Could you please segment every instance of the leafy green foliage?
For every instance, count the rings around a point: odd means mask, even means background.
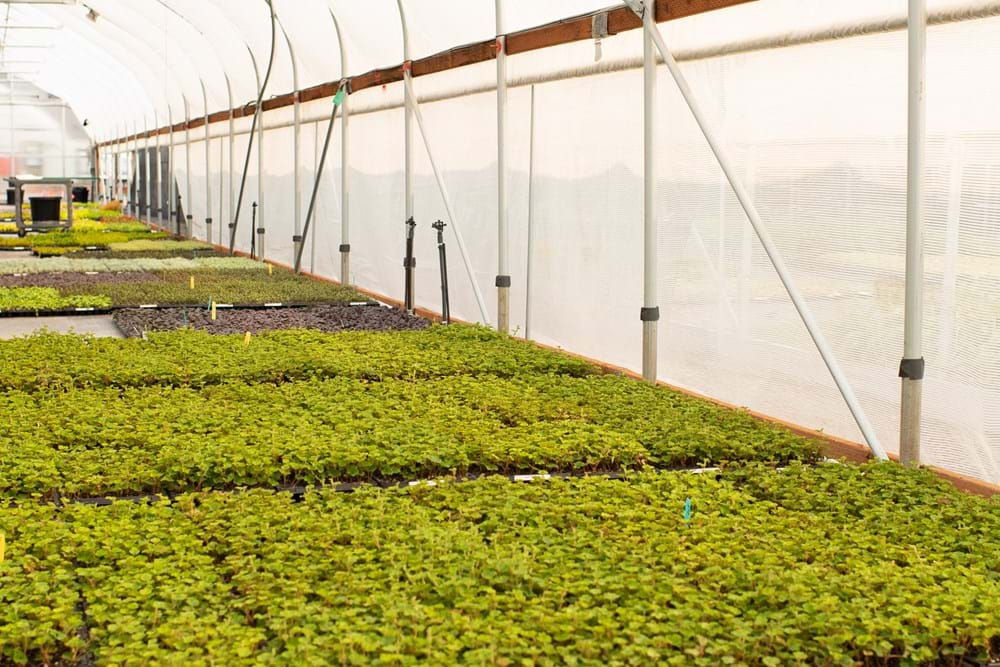
[[[108,308],[112,302],[107,297],[86,295],[62,296],[57,289],[41,287],[6,288],[0,287],[0,311],[25,311],[29,312],[54,311],[76,308]]]
[[[74,229],[31,234],[23,238],[15,237],[0,237],[0,249],[12,247],[25,246],[34,248],[51,247],[71,247],[102,246],[114,243],[121,243],[137,238],[155,239],[160,238],[168,238],[167,234],[159,232],[151,232],[144,225],[142,231],[113,231],[109,229],[77,229],[74,225]],[[127,229],[133,229],[132,225],[128,225]]]
[[[216,336],[195,330],[148,334],[148,339],[119,340],[49,333],[0,342],[0,389],[42,391],[94,387],[131,387],[153,385],[202,387],[228,381],[275,383],[314,378],[345,377],[372,380],[395,378],[412,380],[459,375],[508,377],[536,373],[583,376],[599,373],[591,364],[505,337],[482,327],[434,327],[418,332],[345,332],[330,335],[313,331],[275,331],[254,336],[247,346],[243,336]]]
[[[0,437],[0,496],[37,494],[93,497],[237,487],[417,478],[444,474],[578,472],[645,466],[684,466],[750,460],[783,463],[818,459],[816,444],[735,411],[615,376],[523,376],[509,379],[461,376],[417,382],[388,379],[373,383],[346,378],[263,385],[223,384],[199,390],[161,387],[121,390],[114,388],[39,395],[17,392],[0,393],[0,411],[10,422]]]
[[[128,242],[111,244],[110,249],[113,251],[143,253],[149,251],[166,251],[175,250],[180,251],[203,250],[213,250],[213,245],[201,241],[191,240],[155,240],[137,239]]]
[[[233,257],[187,259],[183,258],[165,259],[155,259],[138,257],[130,259],[117,259],[91,258],[86,256],[76,258],[65,257],[48,259],[41,261],[34,259],[8,259],[0,260],[0,274],[53,273],[98,272],[102,273],[146,271],[155,272],[178,271],[192,272],[222,270],[252,272],[248,274],[237,273],[233,275],[261,279],[256,273],[267,268],[262,264],[246,258]],[[187,281],[189,276],[185,275],[182,280]]]
[[[11,531],[9,558],[0,571],[0,637],[4,658],[17,664],[91,652],[99,664],[141,665],[161,662],[223,664],[454,664],[883,665],[960,664],[961,656],[987,659],[990,639],[1000,633],[1000,581],[993,540],[973,540],[972,525],[996,527],[998,503],[959,495],[919,472],[875,465],[744,471],[735,479],[678,474],[638,475],[627,481],[592,479],[515,484],[496,479],[343,495],[316,491],[299,504],[283,493],[200,494],[157,505],[118,503],[109,508],[0,509],[0,530]],[[790,507],[799,484],[830,491],[830,513]],[[848,506],[865,507],[871,497],[887,499],[881,523],[832,508],[840,498]],[[75,627],[72,600],[86,600],[91,641],[82,647]],[[891,498],[906,499],[907,528],[887,537],[897,518]],[[688,497],[695,511],[689,524],[681,514]],[[764,487],[790,504],[761,498]]]
[[[264,266],[244,258],[210,257],[191,260],[178,258],[163,260],[105,260],[109,262],[120,262],[141,264],[151,262],[194,263],[201,268],[197,271],[172,270],[159,272],[157,281],[129,283],[88,284],[78,288],[66,287],[62,289],[62,294],[95,294],[109,297],[115,305],[128,306],[147,304],[202,304],[213,298],[217,303],[241,304],[286,303],[348,303],[368,300],[353,289],[334,284],[321,282],[283,270],[270,275],[260,270]],[[191,289],[189,279],[195,277],[195,288]],[[250,270],[245,270],[241,263],[251,264]],[[240,267],[234,271],[227,268],[234,265]],[[82,260],[65,260],[74,264]]]

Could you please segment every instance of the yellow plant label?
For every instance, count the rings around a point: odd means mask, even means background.
[[[249,346],[251,339],[251,334],[248,330],[245,335],[244,342],[244,346]]]
[[[4,562],[5,554],[5,535],[2,533],[0,533],[0,563]]]
[[[195,279],[193,275],[191,276],[190,277],[190,289],[194,290],[195,288]]]
[[[273,265],[269,264],[268,265],[268,272],[269,276],[272,275],[273,275]]]
[[[215,302],[213,301],[211,305],[211,319],[212,321],[216,321],[217,317],[217,311]]]

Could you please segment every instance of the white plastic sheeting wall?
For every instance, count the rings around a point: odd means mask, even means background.
[[[906,33],[891,32],[687,61],[682,66],[726,145],[883,443],[895,451],[898,435],[905,215]],[[523,334],[529,301],[533,339],[634,369],[639,369],[642,253],[641,71],[615,65],[637,60],[641,35],[635,32],[604,40],[604,73],[577,77],[568,69],[556,80],[510,88],[510,188],[513,327]],[[665,381],[835,435],[860,441],[860,434],[669,76],[664,70],[659,79],[658,157],[660,341],[659,374]],[[931,27],[928,48],[928,175],[924,461],[991,482],[1000,482],[1000,150],[1000,119],[993,111],[1000,100],[1000,19],[982,19]],[[491,90],[492,63],[413,80],[418,94],[439,99],[446,90],[465,94],[422,103],[429,139],[451,195],[477,280],[495,322],[496,224],[495,98]],[[350,180],[352,283],[394,298],[402,298],[403,214],[403,117],[400,83],[352,95]],[[265,113],[265,200],[262,209],[269,259],[290,264],[294,189],[291,129],[291,108]],[[669,45],[690,53],[738,36],[750,41],[783,26],[746,21],[755,8],[788,18],[789,2],[761,2],[663,26]],[[432,221],[446,216],[418,133],[416,137],[417,305],[436,310],[440,302]],[[340,230],[340,129],[335,134],[315,217],[315,260],[309,248],[305,266],[338,279]],[[593,67],[594,44],[584,42],[510,57],[511,79],[516,85],[551,77],[554,70]],[[304,216],[319,148],[330,100],[304,104],[301,154]],[[482,320],[450,226],[448,236],[453,315],[464,320]],[[191,211],[197,224],[205,218],[202,131],[194,130]],[[256,147],[252,154],[237,249],[249,248],[249,202],[256,199]],[[870,20],[874,3],[842,3],[815,21]],[[528,258],[528,143],[535,136],[531,209],[533,252]],[[183,148],[178,146],[174,160],[183,192]],[[242,168],[247,136],[238,137],[237,168]],[[525,290],[525,271],[531,261],[532,293]],[[903,3],[878,3],[901,15]],[[222,123],[211,126],[214,135],[226,133]]]

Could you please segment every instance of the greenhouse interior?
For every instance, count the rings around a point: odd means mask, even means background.
[[[7,183],[0,218],[0,667],[195,665],[778,665],[996,667],[1000,664],[1000,30],[998,0],[9,0],[0,1],[0,172]]]

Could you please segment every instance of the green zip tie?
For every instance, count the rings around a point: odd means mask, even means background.
[[[336,105],[340,105],[343,101],[346,95],[346,90],[342,87],[338,89],[338,90],[333,99],[333,103]]]

